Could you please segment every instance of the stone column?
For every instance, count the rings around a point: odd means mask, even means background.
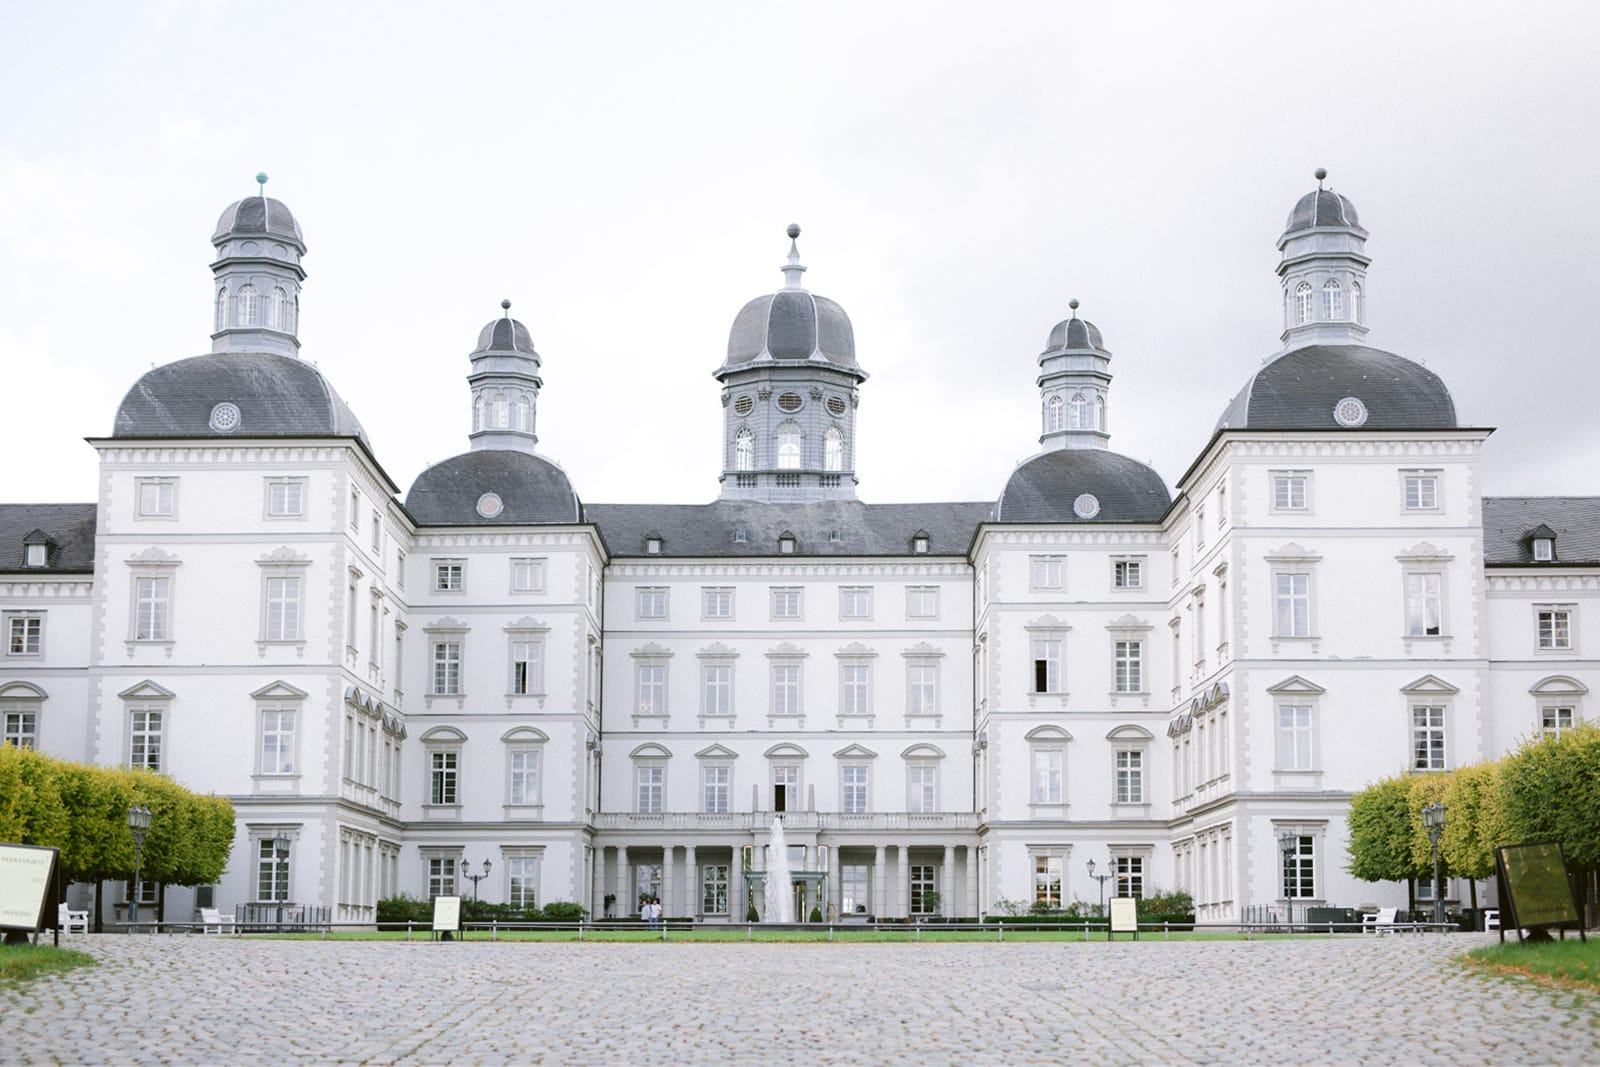
[[[965,903],[967,917],[975,919],[981,918],[982,913],[978,897],[979,885],[979,850],[977,846],[969,844],[966,848],[966,878],[967,898]]]
[[[896,888],[897,905],[895,916],[902,918],[910,916],[910,865],[909,847],[903,842],[897,847],[898,857],[897,870],[898,884]]]
[[[827,895],[828,899],[828,908],[832,910],[836,916],[841,915],[840,909],[842,896],[842,858],[838,847],[833,847],[831,861],[827,877],[828,883]],[[825,910],[824,917],[826,921],[828,916]]]
[[[685,845],[685,884],[686,906],[683,915],[690,917],[697,917],[701,899],[700,888],[700,874],[697,864],[696,845]]]
[[[886,891],[888,879],[886,855],[886,847],[880,844],[875,847],[875,856],[872,874],[873,900],[872,911],[876,917],[885,917],[887,900]]]
[[[674,862],[675,846],[664,843],[662,851],[661,898],[663,916],[673,916],[679,913],[675,910],[676,896],[674,889]]]
[[[944,848],[940,882],[941,904],[940,913],[947,917],[956,916],[955,883],[955,846],[947,844]]]
[[[590,914],[591,918],[598,919],[604,916],[605,875],[605,847],[597,847],[592,850],[590,874],[592,903]]]
[[[616,869],[615,882],[613,891],[616,897],[615,912],[618,918],[631,914],[634,904],[629,898],[629,885],[630,873],[628,865],[628,847],[618,845],[616,849]]]

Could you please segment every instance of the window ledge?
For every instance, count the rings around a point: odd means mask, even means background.
[[[1114,801],[1111,805],[1112,817],[1116,819],[1136,819],[1145,820],[1150,818],[1151,805],[1147,802],[1118,802]]]
[[[173,656],[175,641],[168,639],[128,639],[125,643],[127,655],[132,656],[137,648],[161,648],[169,659]]]
[[[664,714],[660,715],[654,714],[649,715],[639,714],[632,715],[632,723],[633,727],[637,728],[646,723],[653,723],[664,727],[670,720],[670,716]]]
[[[306,643],[305,639],[260,639],[256,642],[258,649],[258,655],[264,658],[269,648],[293,648],[298,656],[304,658]]]
[[[506,707],[509,709],[519,702],[533,701],[541,711],[545,704],[546,694],[542,692],[530,692],[526,693],[506,693]]]
[[[1028,805],[1030,816],[1036,818],[1049,818],[1066,819],[1069,807],[1066,802],[1054,803],[1031,801]]]
[[[507,803],[502,806],[507,817],[528,820],[542,820],[544,807],[543,802],[518,804]]]
[[[423,804],[422,808],[424,820],[436,821],[459,820],[461,816],[461,804]]]
[[[796,729],[804,729],[805,715],[778,715],[769,713],[767,719],[769,728],[775,727],[780,723],[792,725]]]

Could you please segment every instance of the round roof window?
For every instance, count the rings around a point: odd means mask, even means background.
[[[1339,425],[1349,428],[1357,427],[1365,423],[1368,417],[1368,411],[1365,405],[1358,397],[1347,397],[1340,400],[1336,405],[1333,413],[1335,420]]]
[[[501,514],[504,509],[502,498],[497,494],[490,492],[482,495],[477,501],[476,510],[483,518],[494,518]]]
[[[1100,503],[1095,495],[1088,493],[1083,493],[1076,497],[1073,504],[1074,513],[1079,517],[1085,519],[1092,519],[1100,513]]]
[[[210,414],[209,423],[210,427],[220,433],[230,433],[239,427],[241,419],[241,413],[239,408],[231,402],[223,402],[214,406]]]

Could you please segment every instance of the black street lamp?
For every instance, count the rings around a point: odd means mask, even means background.
[[[143,805],[135,805],[128,810],[127,822],[134,840],[135,850],[135,868],[130,901],[129,918],[130,928],[137,924],[143,842],[152,822],[152,811]]]
[[[483,861],[481,874],[471,874],[467,861],[463,860],[461,864],[461,871],[463,878],[471,881],[474,887],[474,904],[478,904],[478,883],[489,876],[491,868],[491,862],[487,859]]]
[[[1431,844],[1433,865],[1433,893],[1435,901],[1435,923],[1440,924],[1444,923],[1443,906],[1443,895],[1440,874],[1439,843],[1445,823],[1446,806],[1438,801],[1424,805],[1421,814],[1423,824]]]
[[[1099,875],[1095,874],[1096,862],[1092,858],[1087,861],[1087,868],[1090,877],[1096,880],[1099,884],[1100,901],[1099,906],[1099,914],[1104,915],[1104,886],[1105,882],[1115,877],[1114,873]]]
[[[1299,848],[1299,835],[1288,831],[1281,834],[1278,839],[1283,858],[1283,883],[1288,925],[1293,928],[1293,894],[1298,890],[1300,882],[1298,869],[1294,866]]]
[[[273,837],[273,889],[277,904],[277,929],[280,934],[283,930],[284,906],[288,891],[287,865],[290,853],[291,841],[286,836]]]

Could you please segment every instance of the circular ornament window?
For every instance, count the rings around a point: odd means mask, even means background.
[[[734,400],[734,410],[737,415],[742,416],[747,416],[753,411],[754,405],[754,399],[748,395],[741,395]]]
[[[803,405],[803,399],[800,394],[793,392],[785,392],[778,397],[776,403],[779,410],[786,413],[792,413],[800,410]]]
[[[831,396],[827,401],[827,409],[834,417],[843,417],[846,412],[846,403],[843,398],[836,396]]]
[[[1365,405],[1358,397],[1346,397],[1336,404],[1333,414],[1336,422],[1341,426],[1349,428],[1361,426],[1367,421],[1368,411]]]
[[[214,406],[209,416],[209,424],[212,429],[220,433],[230,433],[237,429],[241,420],[241,413],[239,408],[231,402],[223,402]]]
[[[502,498],[492,492],[481,495],[477,502],[476,510],[483,518],[494,518],[500,515],[504,508]]]
[[[1092,519],[1100,513],[1100,503],[1094,495],[1089,493],[1084,493],[1076,497],[1073,504],[1074,513],[1079,517],[1085,519]]]

